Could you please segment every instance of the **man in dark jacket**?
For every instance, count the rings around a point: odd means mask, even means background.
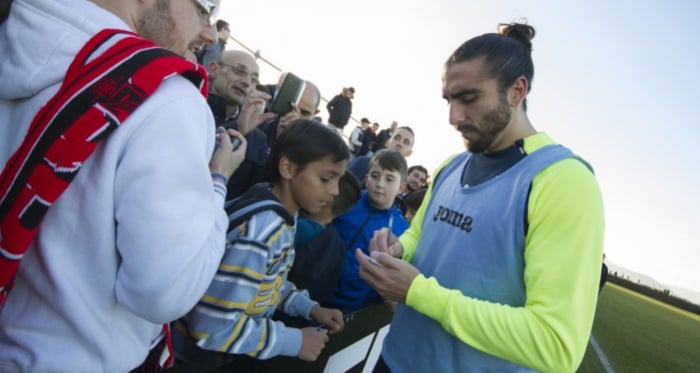
[[[274,114],[262,113],[265,102],[270,96],[262,92],[255,91],[259,76],[259,67],[253,56],[245,51],[237,50],[226,50],[210,65],[211,91],[208,100],[217,127],[221,126],[234,129],[242,133],[248,142],[244,161],[228,181],[227,192],[227,200],[240,196],[253,185],[261,180],[267,157],[267,142],[265,134],[256,126],[261,122],[274,116]],[[241,118],[241,110],[244,105],[256,107],[248,111],[254,114],[254,118],[246,116]]]
[[[336,96],[328,102],[327,107],[329,114],[328,122],[335,127],[342,133],[343,128],[348,122],[352,112],[352,100],[354,96],[355,90],[352,86],[348,88],[343,88],[342,93]]]

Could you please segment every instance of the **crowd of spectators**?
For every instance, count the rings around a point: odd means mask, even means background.
[[[327,103],[328,120],[319,117],[322,95],[317,84],[303,77],[297,96],[286,102],[279,89],[292,72],[275,77],[262,76],[256,55],[229,46],[230,24],[216,18],[219,0],[156,1],[149,8],[135,1],[97,0],[16,0],[0,6],[1,75],[0,162],[5,169],[0,180],[0,263],[3,267],[0,292],[0,371],[81,371],[88,366],[97,371],[154,371],[175,364],[201,371],[235,360],[242,372],[260,370],[260,361],[281,355],[316,361],[332,335],[345,329],[343,314],[386,301],[392,308],[407,301],[407,285],[395,291],[382,286],[402,283],[406,276],[387,285],[375,279],[403,273],[418,277],[417,269],[397,258],[375,256],[402,256],[404,248],[425,264],[417,237],[424,220],[449,237],[471,231],[472,218],[451,210],[450,198],[476,204],[468,193],[436,194],[431,187],[429,171],[423,166],[407,164],[417,140],[412,127],[392,122],[385,128],[364,116],[347,138],[343,132],[352,117],[355,87],[345,87]],[[462,158],[455,158],[440,177],[440,187],[458,189],[462,179],[478,184],[498,174],[487,161],[477,173],[460,174]],[[399,305],[401,327],[389,334],[397,347],[415,319],[425,323],[427,318]],[[518,79],[510,89],[511,109],[523,119],[527,87]],[[596,206],[595,182],[576,159],[565,169],[589,184],[587,197]],[[497,206],[520,212],[509,224],[515,232],[525,213],[517,208],[526,197],[523,192],[512,204],[500,198]],[[489,368],[507,366],[482,352],[458,346]],[[402,366],[407,349],[389,352],[381,366]],[[455,342],[441,327],[431,324],[421,329],[447,344]],[[53,55],[39,53],[49,44],[36,31],[61,36]],[[525,146],[497,167],[500,173],[525,157]],[[467,142],[478,156],[496,141],[488,143]],[[460,271],[434,255],[427,261],[448,268],[444,273]],[[501,243],[499,236],[489,231],[469,236]],[[542,167],[572,156],[564,152],[541,162]],[[526,291],[509,283],[501,287],[520,296]],[[436,199],[431,215],[427,217],[424,198]],[[449,241],[450,255],[461,250],[460,240]],[[517,267],[518,256],[508,252],[509,268]],[[515,253],[519,248],[515,238],[503,245]],[[524,119],[520,133],[533,136]],[[589,224],[597,225],[597,210],[590,213]],[[495,129],[500,111],[488,117]],[[491,200],[478,200],[485,212]],[[40,77],[28,83],[22,76]],[[276,78],[278,84],[260,84]]]

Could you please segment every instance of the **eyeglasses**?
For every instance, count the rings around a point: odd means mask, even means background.
[[[250,77],[252,84],[257,85],[259,82],[259,78],[253,73],[248,69],[248,67],[242,64],[230,64],[217,61],[217,64],[224,67],[228,67],[235,75],[246,78],[246,77]]]
[[[218,13],[218,9],[216,5],[213,1],[209,0],[193,0],[195,4],[199,10],[199,15],[202,19],[206,20],[208,26],[212,26],[215,24]]]

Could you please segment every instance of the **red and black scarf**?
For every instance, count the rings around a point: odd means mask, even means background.
[[[99,143],[127,119],[159,86],[168,77],[179,74],[193,82],[205,98],[208,92],[206,71],[200,66],[182,58],[133,33],[120,30],[103,30],[87,42],[70,65],[61,88],[35,116],[22,143],[8,161],[0,175],[0,310],[6,300],[21,260],[37,233],[40,224],[47,211],[66,189]],[[93,57],[99,49],[104,51]]]

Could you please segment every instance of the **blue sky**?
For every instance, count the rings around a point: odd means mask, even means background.
[[[606,212],[606,255],[611,262],[653,277],[665,284],[700,291],[700,247],[695,233],[700,230],[700,155],[698,151],[697,104],[692,92],[700,88],[700,50],[695,21],[700,12],[700,1],[525,1],[407,0],[305,1],[259,0],[247,2],[224,0],[220,17],[230,22],[233,36],[282,68],[315,82],[328,99],[350,84],[356,88],[353,117],[367,117],[385,127],[393,120],[412,127],[419,137],[408,165],[422,164],[433,170],[446,157],[463,149],[459,134],[449,125],[447,107],[441,97],[442,62],[461,43],[474,36],[496,30],[496,24],[525,18],[538,32],[533,41],[535,75],[528,101],[528,114],[536,129],[546,132],[590,162],[595,169],[604,196]],[[261,62],[261,82],[274,83],[280,74]],[[231,41],[229,49],[241,48]]]

